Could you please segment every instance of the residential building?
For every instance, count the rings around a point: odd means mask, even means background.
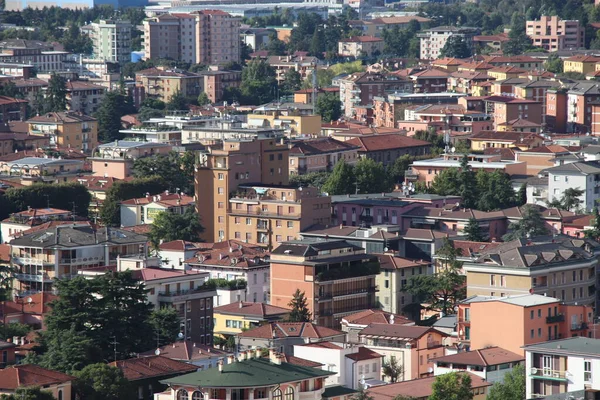
[[[8,341],[0,340],[0,369],[5,368],[9,365],[12,365],[16,363],[15,350],[17,346],[15,343]]]
[[[418,156],[428,154],[432,144],[426,141],[411,138],[398,134],[380,134],[378,135],[371,135],[359,138],[351,139],[345,142],[358,148],[358,153],[360,157],[372,159],[377,162],[381,162],[385,166],[393,165],[396,159],[404,155]]]
[[[122,129],[118,132],[130,140],[132,139],[136,141],[168,144],[174,146],[180,146],[182,143],[182,133],[181,129],[175,126],[171,126],[164,124],[158,124],[151,120],[149,120],[138,126],[133,126],[128,129]]]
[[[281,129],[261,128],[245,128],[239,127],[234,123],[228,124],[227,122],[221,123],[215,120],[205,120],[205,124],[191,125],[184,125],[181,132],[181,138],[182,144],[199,143],[212,148],[219,144],[224,140],[244,140],[265,139],[269,138],[275,140],[280,140],[284,133]]]
[[[441,26],[425,30],[416,35],[420,38],[420,59],[432,60],[440,57],[441,51],[445,45],[449,37],[454,35],[459,37],[466,42],[467,46],[472,49],[473,47],[473,37],[479,33],[477,28],[467,27]]]
[[[567,146],[552,144],[534,147],[527,150],[519,150],[515,151],[515,160],[522,161],[527,163],[527,175],[536,175],[544,170],[555,166],[555,158],[563,156],[574,155],[581,150],[580,146]]]
[[[241,71],[213,70],[203,71],[200,74],[204,79],[203,89],[212,104],[222,101],[224,95],[229,88],[236,88],[240,86],[242,73]]]
[[[38,73],[46,73],[64,71],[64,67],[67,57],[70,53],[66,51],[44,50],[36,45],[41,42],[26,40],[18,44],[11,45],[9,49],[3,45],[0,54],[0,63],[12,63],[33,65]]]
[[[14,395],[18,388],[22,388],[35,386],[42,387],[43,390],[51,392],[54,398],[66,400],[70,399],[73,393],[72,388],[72,383],[75,379],[75,377],[56,371],[43,368],[33,364],[27,364],[25,365],[14,365],[0,370],[0,394],[5,395]]]
[[[247,127],[257,129],[263,128],[282,129],[288,137],[303,135],[319,135],[321,131],[321,116],[313,114],[312,106],[308,106],[300,104],[289,104],[271,103],[254,109],[252,113],[247,115]]]
[[[88,225],[74,223],[70,225],[63,225],[23,235],[10,241],[12,264],[17,270],[15,288],[19,291],[50,291],[52,287],[54,278],[61,278],[77,275],[79,270],[93,266],[103,266],[116,265],[118,256],[138,255],[147,253],[147,237],[117,228],[104,227],[96,229]]]
[[[150,195],[144,197],[125,200],[120,202],[121,227],[125,227],[152,223],[157,215],[163,212],[169,212],[175,214],[182,215],[189,209],[195,207],[195,202],[193,197],[180,193],[169,193],[169,190],[165,192],[150,196]]]
[[[0,306],[0,322],[3,324],[18,323],[28,325],[35,329],[42,329],[45,327],[44,323],[45,319],[50,312],[50,304],[59,297],[49,292],[40,292],[36,293],[28,293],[27,296],[17,296],[12,300],[4,300]],[[12,338],[14,344],[18,345],[23,344],[27,344],[27,337],[22,337],[19,339]],[[14,355],[19,362],[20,355]],[[8,249],[10,245],[3,245]]]
[[[392,356],[403,369],[402,373],[398,380],[404,381],[433,376],[433,364],[431,360],[445,354],[445,339],[449,336],[444,333],[430,327],[373,323],[359,332],[359,342],[366,347],[384,356],[384,362],[390,362]]]
[[[413,83],[407,78],[399,77],[398,75],[369,72],[358,72],[340,79],[340,100],[346,116],[353,117],[356,113],[356,106],[372,104],[374,98],[380,96],[384,96],[387,91],[406,93],[413,93]]]
[[[462,265],[467,277],[467,296],[480,295],[489,296],[512,296],[530,293],[543,294],[557,298],[567,304],[595,305],[596,301],[595,288],[598,246],[595,242],[559,235],[554,237],[541,237],[513,240],[484,252],[475,262],[467,262]]]
[[[448,90],[468,94],[472,94],[475,86],[481,84],[492,81],[494,79],[484,71],[456,71],[449,74],[447,81],[447,86]]]
[[[151,350],[140,354],[141,357],[155,356],[158,350],[160,356],[168,358],[172,360],[183,362],[194,365],[200,370],[213,368],[217,368],[219,361],[232,354],[225,351],[221,350],[209,345],[205,345],[189,340],[182,340],[159,347],[155,350]]]
[[[414,93],[441,93],[446,92],[450,73],[442,69],[434,68],[426,68],[412,73],[408,76],[413,81]]]
[[[241,29],[240,34],[242,41],[253,49],[253,51],[258,51],[270,43],[270,37],[272,34],[276,35],[277,33],[275,29],[271,28],[251,28],[250,27]]]
[[[200,74],[187,71],[162,67],[155,67],[136,72],[136,85],[143,87],[147,97],[157,99],[165,102],[169,102],[172,96],[177,93],[181,93],[184,96],[197,98],[204,90],[204,76]]]
[[[559,340],[528,345],[524,347],[526,362],[526,398],[541,398],[547,395],[560,395],[567,396],[567,393],[576,392],[591,392],[586,397],[593,397],[593,393],[598,391],[600,387],[598,383],[598,369],[600,369],[600,340],[580,337],[572,337]]]
[[[159,245],[158,256],[162,261],[162,268],[184,270],[186,266],[185,261],[192,258],[198,250],[201,250],[203,245],[199,243],[190,242],[182,240],[173,240],[175,241],[164,242]],[[215,302],[215,306],[220,305],[219,303]]]
[[[213,311],[212,300],[216,292],[214,287],[205,284],[208,274],[196,271],[169,270],[158,268],[160,262],[143,257],[130,257],[124,256],[119,258],[118,270],[132,269],[133,277],[143,283],[148,292],[148,301],[157,309],[165,307],[171,307],[175,309],[180,320],[180,331],[186,340],[190,340],[205,345],[213,345]],[[151,267],[137,267],[141,265],[148,264],[156,264]]]
[[[488,148],[517,148],[522,151],[537,148],[544,144],[544,137],[536,133],[528,132],[506,131],[488,131],[486,130],[473,134],[469,139],[471,143],[471,149],[475,151],[482,151]]]
[[[70,80],[66,83],[67,95],[67,107],[69,111],[89,115],[93,115],[100,107],[101,103],[104,98],[108,88],[85,81]]]
[[[524,355],[523,346],[577,335],[587,337],[590,333],[588,327],[592,320],[593,310],[591,306],[577,305],[565,305],[555,298],[536,294],[526,294],[506,297],[478,296],[471,296],[458,304],[457,325],[459,347],[466,349],[480,349],[492,346],[497,346],[514,353]]]
[[[348,315],[342,318],[341,323],[342,331],[347,332],[347,341],[350,343],[359,343],[360,341],[358,336],[361,330],[373,323],[382,324],[414,325],[414,322],[403,316],[394,314],[377,309],[372,310],[367,310]]]
[[[551,52],[562,50],[584,49],[585,30],[578,20],[562,20],[557,16],[548,16],[542,15],[539,20],[528,20],[526,23],[526,34],[532,39],[534,47],[542,48]]]
[[[29,133],[33,135],[41,135],[49,137],[51,146],[80,150],[86,152],[91,152],[98,144],[98,123],[96,119],[80,113],[66,111],[68,112],[53,112],[35,116],[27,120],[29,127]]]
[[[373,397],[373,400],[392,400],[398,396],[404,396],[418,400],[426,400],[432,395],[433,391],[432,387],[437,377],[432,376],[419,379],[415,379],[391,384],[373,387],[369,391],[369,395]],[[468,372],[464,372],[471,378],[471,391],[473,394],[473,400],[485,400],[489,392],[489,388],[492,384],[479,377]]]
[[[517,354],[501,348],[497,346],[483,348],[440,357],[433,360],[434,364],[434,376],[437,376],[453,372],[461,372],[466,371],[481,378],[489,383],[503,382],[505,374],[511,372],[513,368],[519,365],[524,365],[525,359],[522,354]]]
[[[406,181],[419,181],[431,185],[436,176],[443,171],[452,168],[459,168],[463,155],[454,153],[444,153],[441,157],[425,160],[417,160],[410,164],[410,170],[405,176]],[[482,169],[487,172],[493,172],[497,170],[504,172],[510,175],[524,175],[526,172],[526,163],[514,161],[506,161],[502,160],[500,155],[492,155],[468,154],[468,163],[471,169],[476,170]]]
[[[381,269],[376,256],[365,253],[364,249],[343,241],[312,242],[306,240],[283,243],[271,253],[271,305],[284,306],[289,303],[297,289],[305,293],[308,308],[315,322],[326,327],[338,327],[342,317],[363,310],[374,308],[376,291],[375,280]]]
[[[210,279],[219,281],[225,280],[226,284],[217,285],[217,294],[214,300],[215,306],[222,306],[233,303],[248,302],[259,302],[268,303],[270,290],[268,252],[261,246],[234,240],[227,240],[222,242],[214,243],[210,245],[198,244],[198,248],[191,257],[183,258],[183,266],[193,270],[208,273]]]
[[[234,356],[230,357],[226,365],[220,365],[216,368],[196,372],[178,377],[163,380],[162,383],[170,385],[166,392],[155,394],[155,400],[179,400],[187,398],[238,399],[264,399],[270,397],[276,399],[285,397],[289,399],[300,398],[308,400],[320,400],[325,389],[324,380],[335,373],[315,368],[293,364],[283,361],[283,356],[271,352],[270,359],[260,358],[260,349],[240,353],[239,362],[234,362]]]
[[[314,187],[297,187],[259,185],[257,186],[245,185],[239,187],[237,192],[229,199],[227,218],[227,229],[225,238],[231,238],[252,243],[254,242],[269,249],[275,248],[284,241],[298,239],[300,232],[315,224],[329,224],[331,217],[331,206],[330,197],[322,194]]]
[[[196,198],[196,208],[205,229],[202,235],[203,239],[208,242],[216,242],[236,238],[231,235],[228,215],[234,202],[230,200],[230,194],[235,193],[241,185],[249,185],[255,182],[261,182],[261,187],[268,187],[272,185],[287,185],[289,178],[289,148],[285,145],[279,144],[274,137],[249,140],[223,140],[222,147],[213,146],[209,147],[198,155],[197,170],[195,178],[196,192],[205,194]],[[285,190],[277,194],[281,201],[287,195]],[[256,242],[258,238],[254,236],[247,240],[252,243]],[[290,213],[297,216],[297,210],[290,205],[293,209]]]
[[[367,383],[381,382],[382,360],[382,355],[363,346],[349,345],[343,343],[323,342],[294,345],[294,356],[322,364],[321,370],[336,372],[325,379],[325,386],[340,385],[353,389],[360,389],[363,381]]]
[[[354,165],[358,160],[358,151],[359,147],[346,142],[339,141],[332,138],[326,138],[322,139],[295,141],[290,149],[289,160],[290,164],[289,169],[291,175],[301,175],[314,172],[331,171],[335,166],[339,160],[344,160],[344,162],[350,165]]]
[[[293,55],[275,56],[268,56],[266,61],[271,67],[275,69],[277,82],[282,82],[285,78],[285,74],[291,69],[292,69],[299,73],[302,79],[303,80],[307,79],[310,75],[317,67],[319,61],[317,57],[297,54],[291,54]]]
[[[571,72],[578,73],[586,75],[590,75],[597,71],[596,63],[600,62],[600,57],[595,56],[581,55],[577,55],[565,59],[563,63],[563,68],[565,72]]]
[[[78,174],[83,168],[83,161],[75,159],[49,158],[35,157],[25,157],[14,161],[10,161],[0,164],[0,173],[11,176],[21,178],[21,184],[28,185],[38,181],[49,182],[66,182],[68,177]]]
[[[397,122],[396,126],[400,129],[406,130],[408,136],[414,136],[417,131],[425,131],[429,132],[434,131],[439,135],[445,135],[476,134],[484,130],[491,130],[493,127],[493,122],[491,116],[482,111],[468,110],[465,106],[456,104],[438,105],[434,104],[409,106],[404,111],[404,116],[403,120]]]
[[[406,306],[413,303],[417,299],[405,290],[412,279],[421,276],[431,275],[434,273],[432,263],[424,261],[407,259],[393,254],[382,254],[378,256],[382,270],[376,279],[376,284],[379,290],[376,298],[380,307],[385,311],[394,314],[403,314]]]
[[[509,41],[508,33],[503,32],[495,35],[478,35],[473,38],[474,45],[476,49],[484,49],[491,48],[492,51],[497,51],[502,50],[505,43]],[[481,50],[476,53],[481,55]]]
[[[499,125],[518,118],[524,119],[535,123],[542,124],[542,103],[537,101],[506,96],[489,96],[484,98],[485,106],[485,112],[493,117],[495,129]]]
[[[383,39],[372,36],[354,36],[349,38],[340,40],[338,43],[338,55],[344,57],[355,57],[353,58],[371,57],[376,56],[382,53],[384,45]]]
[[[600,90],[593,81],[579,81],[569,87],[566,93],[566,108],[558,107],[563,105],[563,99],[558,98],[563,93],[556,93],[557,98],[556,103],[556,109],[557,115],[555,119],[561,121],[566,119],[566,131],[571,132],[584,133],[591,132],[592,126],[592,107],[600,98]],[[561,111],[561,115],[557,114]]]
[[[92,167],[93,175],[97,176],[110,177],[118,179],[124,179],[132,175],[132,171],[134,160],[139,158],[162,154],[166,154],[171,151],[172,146],[161,143],[153,143],[117,140],[116,141],[99,145],[94,151],[93,156],[89,158],[92,163]]]
[[[152,355],[150,356],[133,358],[111,362],[109,366],[118,368],[126,379],[137,393],[138,400],[154,400],[154,393],[159,393],[167,387],[161,380],[172,378],[197,371],[198,369],[195,365],[175,360],[159,355]]]
[[[544,60],[527,55],[514,55],[510,56],[496,55],[483,56],[484,63],[494,66],[512,66],[524,69],[531,70],[543,70],[543,66]]]
[[[369,253],[384,253],[386,248],[390,251],[398,251],[400,246],[401,239],[398,235],[402,228],[396,224],[388,225],[375,225],[369,228],[361,226],[345,226],[341,220],[338,226],[336,221],[333,221],[331,226],[317,226],[301,233],[301,237],[317,241],[340,240],[344,240],[351,244],[364,248]],[[359,225],[364,225],[360,222]]]
[[[27,210],[11,214],[9,217],[0,222],[0,243],[7,243],[14,238],[18,236],[25,231],[50,221],[66,221],[74,219],[71,211],[52,208],[42,208],[36,209],[28,208]]]
[[[131,61],[131,39],[132,25],[130,21],[120,20],[104,20],[102,19],[91,24],[92,29],[91,36],[93,47],[93,53],[95,58],[121,64]]]
[[[548,176],[548,202],[557,199],[561,199],[565,190],[569,188],[574,188],[583,190],[583,194],[579,197],[580,203],[580,207],[590,212],[596,205],[596,201],[600,198],[600,161],[579,161],[556,166],[543,170]]]
[[[241,301],[217,307],[214,310],[214,319],[215,323],[214,330],[214,334],[225,338],[231,336],[236,335],[248,329],[255,328],[262,325],[276,321],[281,321],[287,317],[291,310],[288,308],[278,307],[262,303],[245,302]]]
[[[272,322],[243,332],[237,336],[239,341],[238,347],[240,351],[265,348],[272,348],[288,356],[293,354],[295,345],[301,345],[309,343],[329,342],[344,343],[346,334],[339,330],[328,328],[308,322]]]
[[[547,89],[546,110],[545,109],[546,117],[546,122],[549,129],[553,132],[567,133],[567,126],[568,94],[568,90],[565,88],[560,88],[558,89]]]
[[[519,76],[527,72],[525,70],[517,67],[511,66],[497,66],[493,68],[488,70],[487,69],[487,74],[494,79],[495,79],[494,83],[500,81],[519,78]]]
[[[26,110],[28,102],[27,100],[19,99],[14,98],[5,96],[0,96],[0,122],[6,123],[9,121],[21,121],[25,119],[27,114]]]
[[[214,65],[221,65],[231,62],[240,62],[240,39],[239,32],[241,19],[219,10],[203,10],[190,13],[166,14],[144,20],[144,43],[145,59],[151,59],[168,58],[197,64]]]

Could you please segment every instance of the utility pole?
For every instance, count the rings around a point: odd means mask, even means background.
[[[114,356],[114,360],[116,363],[117,359],[117,344],[119,344],[120,343],[116,341],[116,336],[112,336],[113,340],[114,341],[110,343],[113,344]]]

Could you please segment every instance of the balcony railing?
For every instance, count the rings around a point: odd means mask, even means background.
[[[585,322],[581,322],[583,323],[575,324],[571,324],[571,331],[582,330],[588,329],[588,324]]]
[[[85,258],[61,258],[60,262],[61,264],[65,264],[74,265],[74,264],[81,265],[94,264],[99,263],[103,263],[103,257],[89,257]]]
[[[195,289],[189,290],[184,290],[164,292],[158,292],[159,301],[168,302],[175,302],[197,298],[205,296],[207,292],[215,292],[215,288],[208,288],[200,287]]]
[[[556,323],[563,322],[564,320],[564,316],[565,315],[559,314],[555,315],[546,317],[546,323],[550,324],[551,323]]]
[[[46,274],[24,274],[18,273],[20,274],[15,274],[16,279],[20,281],[40,282],[47,281],[51,281],[52,279]]]
[[[13,256],[12,258],[13,262],[14,262],[20,265],[54,265],[54,261],[53,261],[49,259],[39,258],[27,257],[17,256]]]
[[[548,369],[546,368],[531,368],[528,374],[532,377],[540,379],[561,380],[566,380],[566,371]]]

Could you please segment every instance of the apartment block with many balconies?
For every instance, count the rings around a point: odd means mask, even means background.
[[[526,22],[526,33],[533,41],[533,45],[551,52],[562,50],[571,50],[584,48],[585,30],[578,20],[562,20],[556,16],[541,16],[539,20],[530,20]]]

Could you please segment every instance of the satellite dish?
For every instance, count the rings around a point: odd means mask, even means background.
[[[184,337],[184,335],[181,331],[179,334],[178,332],[178,337],[179,339],[183,339]]]
[[[28,297],[27,300],[28,303],[32,303],[33,301],[31,297]]]
[[[159,355],[161,354],[160,349],[157,348],[154,353],[157,357]]]
[[[384,252],[390,251],[389,250],[389,248],[388,247],[384,247]]]
[[[456,149],[455,147],[452,147],[451,150],[452,153],[455,153]]]
[[[431,367],[429,367],[428,370],[429,373],[432,373],[433,372],[433,368]]]

